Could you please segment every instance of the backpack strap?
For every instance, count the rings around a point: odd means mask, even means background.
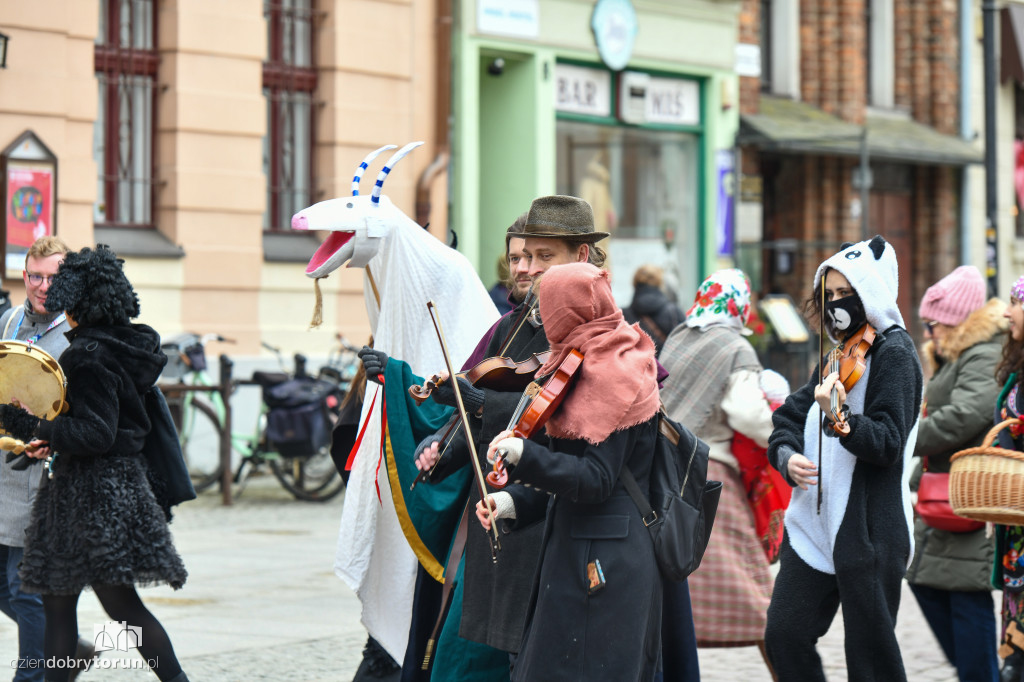
[[[635,478],[630,470],[624,465],[620,473],[620,477],[627,492],[633,500],[641,514],[644,525],[649,528],[654,525],[661,523],[661,520],[641,490]]]
[[[633,500],[641,514],[645,526],[649,528],[662,522],[647,497],[643,493],[631,471],[624,465],[620,473],[620,477],[627,492]],[[666,437],[674,446],[678,446],[680,435],[668,420],[666,411],[663,402],[659,406],[658,421],[659,437]]]

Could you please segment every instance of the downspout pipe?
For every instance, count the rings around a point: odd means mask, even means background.
[[[450,117],[452,92],[451,85],[452,77],[451,48],[453,19],[452,14],[452,0],[438,0],[436,4],[436,19],[435,50],[436,60],[435,125],[434,140],[438,150],[434,159],[422,172],[417,183],[415,197],[415,221],[425,227],[429,222],[432,208],[431,189],[434,182],[447,168],[450,154]]]
[[[960,50],[960,86],[959,91],[960,137],[969,143],[975,135],[972,129],[971,92],[972,81],[971,74],[971,56],[973,17],[973,0],[959,0],[960,36],[959,44]],[[971,214],[969,166],[964,166],[961,171],[960,232],[960,264],[967,264],[971,262],[971,233],[970,226]]]

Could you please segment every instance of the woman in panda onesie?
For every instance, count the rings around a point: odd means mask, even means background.
[[[780,557],[780,569],[767,615],[766,650],[779,680],[825,681],[816,642],[829,628],[840,604],[843,610],[848,678],[851,682],[874,680],[890,682],[907,679],[894,630],[901,592],[901,582],[913,552],[913,526],[908,484],[922,398],[922,372],[918,356],[897,306],[898,270],[894,249],[879,235],[871,240],[849,245],[820,265],[814,278],[814,306],[820,316],[822,277],[824,281],[824,322],[829,335],[837,344],[868,323],[876,330],[876,338],[867,355],[865,372],[847,394],[834,373],[822,378],[819,371],[774,413],[768,455],[771,462],[795,489],[785,517],[785,537]],[[823,412],[830,413],[829,400],[833,385],[850,430],[847,435],[837,437],[828,420],[819,440]],[[818,510],[819,464],[823,499]]]

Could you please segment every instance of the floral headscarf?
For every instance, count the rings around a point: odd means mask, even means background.
[[[706,278],[699,288],[693,306],[687,311],[685,324],[692,328],[702,328],[714,325],[721,325],[733,328],[742,334],[747,335],[751,333],[746,326],[750,313],[750,286],[745,274],[736,268],[717,271]]]

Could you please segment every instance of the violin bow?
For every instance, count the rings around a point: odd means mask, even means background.
[[[419,483],[429,480],[437,464],[450,447],[451,441],[458,432],[461,425],[459,421],[454,421],[446,430],[441,439],[446,445],[432,468],[420,472],[410,485],[410,491]],[[498,355],[504,356],[512,342],[533,310],[537,305],[538,299],[532,287],[523,302],[528,304],[521,313],[519,321],[514,329],[506,339]]]
[[[531,286],[523,303],[528,303],[520,314],[520,318],[515,328],[505,340],[501,349],[497,355],[503,356],[522,327],[538,303],[538,298]]]
[[[456,376],[447,348],[442,327],[436,311],[436,304],[432,301],[428,301],[427,307],[437,334],[456,400],[457,407],[466,436],[466,440],[472,457],[472,464],[480,491],[481,497],[491,521],[491,530],[489,534],[491,546],[492,562],[497,563],[497,553],[501,548],[500,538],[494,514],[486,500],[487,492],[484,476],[481,468],[459,385]]]
[[[821,305],[819,311],[819,381],[822,381],[824,377],[822,374],[825,362],[823,353],[824,327],[825,303],[825,273],[823,272],[820,280],[821,298]],[[818,433],[818,474],[817,497],[817,513],[819,516],[822,502],[823,470],[823,460],[822,445],[823,431],[825,427],[825,412],[819,408],[821,415]]]

